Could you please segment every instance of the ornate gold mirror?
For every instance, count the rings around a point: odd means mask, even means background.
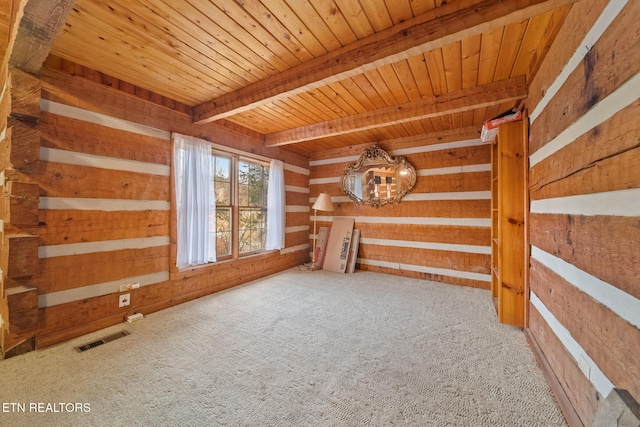
[[[402,197],[414,188],[416,181],[416,172],[413,166],[402,156],[392,158],[386,151],[374,144],[364,150],[358,161],[349,165],[342,178],[342,191],[353,200],[357,205],[362,204],[378,207],[391,203],[398,203]]]

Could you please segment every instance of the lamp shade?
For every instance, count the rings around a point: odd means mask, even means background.
[[[323,211],[333,211],[334,209],[333,203],[332,203],[330,195],[326,193],[320,193],[317,199],[314,204],[313,203],[312,209]]]

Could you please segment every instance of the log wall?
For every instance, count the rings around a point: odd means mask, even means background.
[[[480,142],[477,129],[463,129],[455,132],[435,133],[425,137],[378,142],[391,156],[403,156],[415,167],[418,176],[416,186],[400,203],[377,208],[354,204],[341,190],[340,181],[349,164],[357,161],[366,146],[356,146],[319,153],[311,160],[310,207],[320,192],[331,194],[335,208],[334,212],[318,212],[318,226],[329,226],[335,217],[355,217],[355,227],[362,230],[357,267],[361,269],[486,289],[490,288],[490,147]]]
[[[576,424],[589,425],[602,402],[614,387],[627,390],[636,400],[640,400],[640,174],[640,49],[640,2],[596,0],[579,2],[574,6],[531,87],[526,106],[530,114],[530,164],[529,175],[531,260],[529,281],[531,292],[529,332],[550,367],[562,398],[569,402],[568,417]]]
[[[5,231],[2,256],[3,284],[2,318],[4,322],[2,352],[9,356],[16,347],[24,351],[24,342],[29,340],[36,348],[46,346],[124,321],[127,315],[137,312],[146,314],[301,264],[307,258],[308,246],[308,159],[283,149],[265,149],[261,138],[248,132],[238,133],[232,125],[192,125],[189,111],[147,93],[142,96],[134,90],[124,91],[112,79],[96,81],[94,73],[71,73],[64,68],[53,69],[50,61],[39,77],[36,103],[39,117],[26,123],[29,127],[17,134],[36,141],[35,162],[28,174],[13,164],[5,165],[2,210]],[[171,143],[170,135],[173,131],[198,137],[259,158],[274,158],[284,160],[287,208],[285,249],[181,271],[175,268],[175,213],[172,209]],[[120,284],[139,283],[141,288],[131,290],[130,306],[118,308]],[[15,128],[26,124],[17,122],[10,126],[4,125],[3,135],[16,135]]]
[[[41,267],[38,258],[38,239],[27,230],[38,223],[39,188],[32,180],[39,167],[39,157],[40,136],[36,125],[41,113],[39,104],[41,84],[38,78],[30,74],[10,66],[4,61],[0,74],[0,184],[0,353],[13,345],[10,337],[20,337],[21,351],[28,351],[34,348],[35,331],[38,326],[39,317],[37,301],[37,290],[33,284],[41,275]]]

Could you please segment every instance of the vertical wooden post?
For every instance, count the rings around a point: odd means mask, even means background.
[[[501,275],[501,284],[499,289],[500,321],[520,327],[524,327],[524,219],[525,167],[524,148],[525,142],[523,121],[500,125],[498,138],[501,145],[499,160],[499,224],[501,239],[501,264],[499,268]]]
[[[492,296],[496,310],[498,310],[498,290],[500,286],[498,263],[500,251],[499,240],[498,215],[498,140],[493,140],[491,148],[491,268],[491,288]]]
[[[524,292],[523,297],[523,328],[529,328],[529,315],[530,289],[529,285],[530,263],[530,254],[529,223],[529,215],[530,211],[529,200],[529,123],[528,114],[523,111],[522,128],[522,139],[523,159],[522,163],[523,173],[522,204],[524,225],[523,236],[523,255],[524,275],[523,288]]]
[[[0,329],[0,351],[4,357],[33,349],[34,336],[39,324],[38,298],[37,289],[29,284],[40,273],[40,265],[38,254],[39,240],[38,236],[22,232],[23,227],[34,227],[38,224],[39,185],[30,182],[29,174],[37,173],[39,165],[40,137],[37,124],[40,114],[40,100],[41,84],[38,78],[20,70],[8,67],[5,62],[3,69],[4,76],[2,96],[0,100],[1,123],[0,134],[0,221],[2,225],[0,229],[0,314],[2,318]]]
[[[525,313],[526,295],[525,285],[526,263],[525,231],[525,217],[527,160],[526,155],[527,129],[524,120],[500,125],[492,163],[492,266],[493,270],[492,289],[500,322],[524,328],[525,324]]]
[[[8,66],[5,60],[0,65],[0,162],[4,164],[5,155],[2,149],[8,144],[7,139],[8,128],[7,123],[11,108],[11,102],[8,93],[10,91],[8,75]],[[0,264],[0,358],[4,357],[6,347],[5,344],[5,334],[8,327],[8,303],[4,293],[5,283],[5,270]],[[4,239],[6,215],[3,213],[7,211],[6,199],[0,197],[0,261],[4,256],[4,249],[2,245]],[[0,194],[4,194],[5,180],[5,167],[0,164]]]

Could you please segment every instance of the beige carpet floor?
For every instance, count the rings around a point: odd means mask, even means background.
[[[310,272],[298,268],[153,314],[134,324],[125,323],[46,349],[0,362],[0,426],[394,426],[565,426],[565,421],[520,329],[498,324],[488,291],[366,272],[344,275],[324,271]],[[130,335],[78,354],[73,348],[125,329]]]

